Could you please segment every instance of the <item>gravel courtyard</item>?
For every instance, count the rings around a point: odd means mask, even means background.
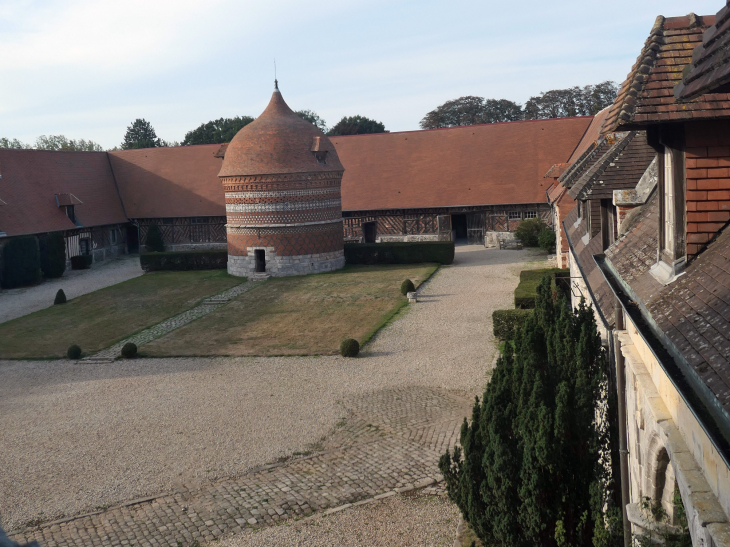
[[[85,294],[143,275],[138,255],[127,255],[94,264],[89,270],[75,270],[67,269],[61,278],[45,280],[39,285],[14,289],[0,290],[0,323],[52,306],[56,294],[59,289],[63,289],[68,299]]]
[[[151,359],[92,366],[65,361],[41,362],[0,361],[0,468],[0,514],[5,529],[13,530],[34,519],[48,521],[155,494],[193,490],[298,452],[305,454],[348,444],[347,434],[330,435],[345,418],[359,412],[354,428],[364,432],[368,415],[376,416],[383,405],[394,408],[413,394],[425,414],[418,419],[428,423],[428,401],[438,399],[440,392],[454,396],[461,416],[466,415],[472,396],[481,392],[495,352],[490,315],[494,309],[510,307],[519,269],[544,265],[544,256],[530,251],[502,251],[466,245],[458,248],[454,265],[442,268],[422,289],[419,302],[382,331],[357,360],[335,357]],[[381,423],[408,429],[412,439],[421,435],[411,415],[405,425],[390,416],[381,417]],[[442,452],[449,438],[426,441],[434,455]]]

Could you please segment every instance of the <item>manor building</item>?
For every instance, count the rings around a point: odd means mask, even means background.
[[[282,115],[284,134],[293,128],[301,150],[294,151],[282,141],[267,137],[259,142],[263,154],[282,153],[275,166],[257,165],[254,172],[229,154],[251,153],[241,149],[262,135],[249,135],[266,121],[243,130],[234,143],[85,153],[0,149],[0,246],[11,237],[62,231],[66,236],[68,257],[88,253],[97,261],[124,252],[137,252],[152,224],[158,227],[168,250],[232,249],[231,257],[248,257],[248,249],[264,251],[264,260],[272,267],[283,257],[262,239],[259,247],[245,243],[246,251],[228,246],[233,239],[250,238],[273,228],[250,215],[278,214],[282,218],[267,224],[298,224],[333,220],[328,237],[333,235],[339,211],[344,242],[450,240],[478,244],[495,244],[497,237],[508,237],[523,219],[542,217],[550,224],[552,215],[545,195],[552,182],[542,176],[553,164],[568,161],[591,124],[593,117],[525,121],[367,135],[326,137],[287,115]],[[227,192],[230,180],[268,175],[278,178],[266,183],[279,189],[246,189]],[[294,207],[296,201],[322,202],[323,208],[300,210],[292,222],[286,221],[284,207]],[[294,174],[331,181],[306,189]],[[259,192],[305,191],[319,192],[311,195],[265,196]],[[255,257],[238,259],[243,270],[256,269]],[[297,256],[335,252],[316,245]],[[303,246],[311,243],[310,235],[302,235]],[[308,233],[325,228],[309,224]],[[300,153],[290,168],[282,167]],[[264,201],[279,199],[279,205]],[[243,223],[242,213],[251,217]],[[235,163],[243,169],[232,170]],[[341,200],[341,209],[333,200]]]

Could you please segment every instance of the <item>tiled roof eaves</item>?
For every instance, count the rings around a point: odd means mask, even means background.
[[[730,5],[727,5],[717,12],[715,24],[705,31],[702,42],[694,49],[691,62],[683,72],[683,79],[674,87],[674,96],[681,101],[692,100],[712,91],[722,85],[730,82],[730,58],[728,54],[730,47]]]
[[[624,150],[637,134],[637,132],[631,132],[619,140],[598,160],[593,164],[569,190],[569,195],[575,199],[586,199],[588,191],[592,188],[593,184],[616,159]]]
[[[606,140],[605,137],[601,137],[598,141],[594,142],[575,162],[565,173],[558,178],[558,181],[567,188],[570,188],[581,174],[590,164],[591,160],[598,156],[598,155],[606,144]]]
[[[727,465],[730,466],[730,417],[705,382],[699,377],[694,369],[684,358],[679,350],[659,327],[640,299],[620,276],[609,258],[604,255],[595,255],[594,259],[616,297],[659,363],[698,421]]]
[[[607,133],[614,130],[622,123],[631,122],[635,113],[636,99],[643,86],[647,76],[654,66],[662,45],[664,44],[663,29],[665,18],[662,16],[658,16],[639,56],[628,76],[618,93],[615,101],[604,123],[604,132]]]

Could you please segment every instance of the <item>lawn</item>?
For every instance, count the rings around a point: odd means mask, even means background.
[[[75,298],[62,305],[57,305],[5,323],[0,324],[0,358],[40,358],[64,356],[70,344],[78,344],[86,354],[103,349],[134,333],[193,307],[203,299],[243,282],[244,279],[228,275],[224,270],[216,271],[162,272],[149,273],[116,285]]]
[[[434,272],[438,266],[429,264],[410,265],[366,266],[352,265],[333,273],[287,278],[272,278],[257,288],[240,296],[229,304],[196,321],[142,347],[141,353],[152,356],[260,355],[312,355],[337,353],[341,341],[346,338],[354,338],[363,343],[407,301],[399,292],[401,281],[411,278],[417,286]]]

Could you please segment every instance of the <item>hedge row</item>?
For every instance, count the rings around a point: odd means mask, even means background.
[[[145,253],[141,254],[140,259],[142,269],[146,272],[167,270],[176,271],[199,270],[227,269],[228,254],[228,250],[202,250],[200,251],[163,252]]]
[[[528,309],[513,309],[511,310],[495,310],[492,315],[493,325],[493,332],[496,339],[503,340],[513,340],[516,334],[532,311]]]
[[[2,248],[2,265],[0,279],[3,288],[12,288],[25,285],[36,284],[40,282],[42,274],[38,239],[34,236],[23,236],[10,239]]]
[[[396,264],[429,263],[452,264],[455,251],[454,242],[401,242],[362,244],[358,243],[350,244],[345,244],[345,258],[347,264]]]
[[[515,308],[522,309],[533,309],[535,306],[535,300],[537,293],[537,288],[544,276],[549,275],[553,280],[557,277],[569,277],[569,269],[549,268],[551,269],[525,270],[520,273],[520,281],[514,293],[514,302]]]

